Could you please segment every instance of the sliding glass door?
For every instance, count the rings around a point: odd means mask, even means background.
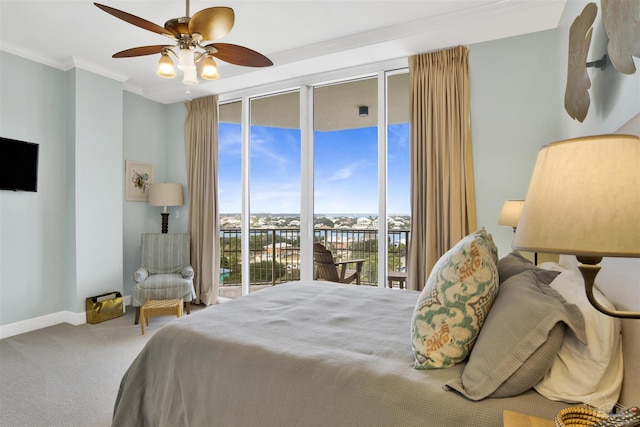
[[[378,257],[378,141],[377,100],[378,96],[377,77],[363,79],[316,87],[313,94],[314,184],[314,241],[321,243],[332,253],[336,261],[365,259],[360,279],[361,284],[377,285]],[[356,265],[347,265],[348,269],[354,269]]]
[[[252,291],[300,278],[300,215],[301,193],[300,189],[301,173],[300,167],[301,139],[299,120],[300,103],[298,90],[284,93],[250,99],[250,161],[249,184],[250,191],[249,272]]]
[[[225,298],[235,298],[241,295],[242,272],[241,263],[241,215],[242,207],[241,198],[242,164],[241,101],[219,105],[218,153],[219,171],[218,181],[219,185],[218,192],[219,196],[220,254],[220,279],[219,296]]]
[[[388,237],[387,266],[389,274],[395,274],[395,272],[406,273],[406,258],[409,239],[410,221],[410,204],[411,200],[410,191],[409,130],[409,75],[404,71],[387,74],[387,126],[386,130],[387,148],[387,217]]]
[[[221,287],[220,296],[234,297],[281,283],[314,277],[313,244],[320,243],[330,250],[336,261],[364,259],[360,280],[362,285],[387,286],[390,273],[396,276],[406,271],[406,250],[410,236],[409,127],[409,86],[407,69],[394,72],[381,72],[362,78],[315,85],[256,97],[247,96],[220,105],[220,163]]]

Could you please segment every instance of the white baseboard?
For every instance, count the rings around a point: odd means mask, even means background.
[[[66,310],[50,314],[5,325],[0,325],[0,339],[2,339],[21,334],[52,326],[62,323],[67,323],[76,326],[86,323],[86,312],[76,313]],[[124,296],[123,302],[126,310],[126,305],[131,305],[132,296]]]
[[[59,311],[61,312],[54,313],[5,325],[0,326],[0,339],[2,339],[36,330],[62,323],[68,323],[72,325],[79,325],[86,322],[86,315],[84,312],[80,313],[74,313],[70,311]]]

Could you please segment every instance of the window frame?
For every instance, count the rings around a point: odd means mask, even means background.
[[[313,280],[313,246],[314,230],[313,225],[314,203],[314,163],[313,88],[367,78],[377,77],[378,91],[378,105],[385,108],[378,108],[378,216],[379,220],[378,237],[378,287],[385,287],[387,279],[387,258],[388,244],[386,236],[388,232],[387,221],[387,189],[388,179],[387,160],[388,148],[387,109],[388,89],[387,80],[390,75],[408,72],[407,58],[394,60],[285,81],[218,95],[219,105],[241,101],[242,169],[241,185],[242,199],[241,226],[242,230],[250,230],[250,181],[250,100],[298,90],[300,98],[301,168],[300,250],[300,280]],[[242,273],[242,296],[250,294],[250,262],[249,239],[242,239],[241,245]]]

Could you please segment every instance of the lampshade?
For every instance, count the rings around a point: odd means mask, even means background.
[[[498,222],[498,225],[506,226],[510,226],[516,228],[519,220],[524,203],[524,200],[506,200],[504,203]]]
[[[157,74],[162,77],[166,78],[170,78],[175,77],[175,73],[174,66],[173,62],[167,53],[163,52],[161,55],[158,66]]]
[[[216,80],[219,76],[217,69],[217,65],[211,56],[206,56],[202,64],[202,71],[201,76],[208,80]]]
[[[543,147],[539,152],[512,245],[513,249],[594,257],[640,257],[640,137],[628,135],[597,135],[556,142]]]
[[[148,204],[151,206],[162,206],[166,208],[168,206],[179,206],[183,205],[183,197],[182,184],[176,183],[155,183],[149,185],[149,195]]]

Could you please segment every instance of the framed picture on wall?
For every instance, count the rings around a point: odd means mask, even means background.
[[[154,164],[127,160],[125,163],[125,192],[127,201],[148,201],[148,186],[154,182]]]

